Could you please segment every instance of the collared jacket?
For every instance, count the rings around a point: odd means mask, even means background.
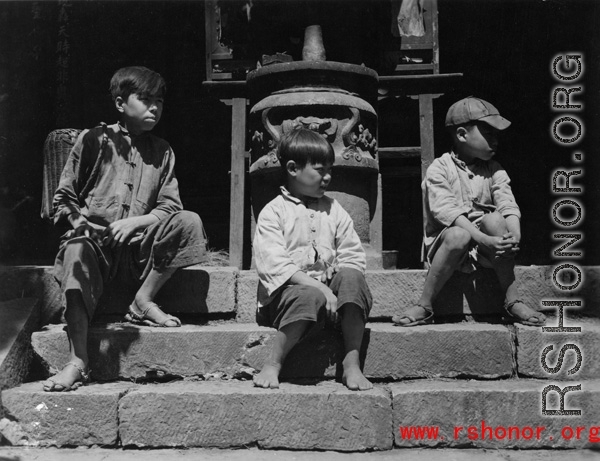
[[[366,269],[366,256],[350,216],[335,199],[325,196],[313,202],[305,203],[292,195],[283,187],[279,195],[265,206],[258,217],[253,244],[256,266],[259,278],[258,299],[258,306],[267,305],[296,272],[301,271],[318,280],[323,280],[329,268],[347,267],[356,269],[364,273]]]
[[[118,124],[107,126],[107,145],[102,149],[103,128],[99,127],[83,131],[78,138],[66,162],[53,202],[55,214],[54,219],[55,224],[66,223],[67,216],[75,212],[81,213],[90,223],[103,227],[117,220],[152,213],[160,220],[174,212],[182,210],[177,181],[174,170],[175,160],[173,151],[166,141],[149,133],[133,136]],[[92,182],[85,196],[80,195],[91,176]],[[97,173],[92,176],[92,171],[98,159]]]
[[[442,230],[452,225],[459,216],[464,215],[472,222],[476,223],[480,221],[486,213],[497,211],[504,216],[514,215],[520,218],[521,214],[511,189],[509,176],[500,164],[494,160],[484,161],[479,160],[468,166],[451,151],[434,160],[427,170],[425,179],[422,183],[425,215],[425,247],[427,251]]]

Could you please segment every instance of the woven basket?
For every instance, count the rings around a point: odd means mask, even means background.
[[[41,215],[42,219],[52,219],[54,214],[53,203],[53,197],[58,186],[63,169],[72,148],[82,130],[76,129],[68,128],[66,129],[60,129],[50,132],[45,141],[43,151],[44,158],[43,175],[43,189]]]

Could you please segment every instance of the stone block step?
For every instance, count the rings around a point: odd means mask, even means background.
[[[15,386],[23,382],[28,373],[33,354],[30,340],[32,332],[38,329],[40,311],[39,300],[35,298],[20,298],[8,301],[0,302],[0,390]],[[0,417],[4,416],[0,399]]]
[[[158,299],[166,311],[176,314],[215,314],[234,318],[241,323],[255,323],[257,277],[255,271],[242,271],[229,267],[206,267],[194,266],[178,272],[162,290]],[[542,299],[562,299],[575,298],[584,300],[581,311],[596,317],[600,316],[600,267],[592,266],[581,268],[584,281],[577,290],[566,292],[557,289],[552,282],[552,266],[517,266],[516,272],[521,298],[532,307],[540,307]],[[60,289],[52,274],[52,268],[47,266],[0,268],[0,301],[20,297],[36,297],[41,300],[41,324],[60,321],[62,306]],[[367,278],[374,300],[371,319],[387,319],[410,308],[420,296],[426,272],[422,270],[377,270],[367,272]],[[471,276],[456,275],[449,287],[440,296],[441,301],[436,308],[436,313],[449,315],[459,313],[486,314],[499,311],[498,296],[492,296],[497,288],[489,273],[484,272]],[[133,289],[115,286],[108,289],[99,308],[98,314],[125,314],[133,295]]]
[[[90,365],[95,380],[136,379],[168,375],[187,377],[217,374],[233,377],[246,375],[260,369],[268,356],[275,333],[274,329],[232,322],[201,326],[185,325],[180,328],[162,328],[140,327],[124,323],[91,328],[89,341]],[[382,380],[393,380],[421,377],[471,377],[490,379],[513,376],[517,371],[514,354],[515,342],[509,326],[467,323],[434,325],[411,328],[396,327],[388,323],[368,323],[363,342],[362,358],[365,376]],[[340,378],[342,371],[343,347],[341,334],[335,330],[316,328],[289,354],[282,371],[282,378]],[[66,331],[62,325],[55,325],[32,335],[32,343],[35,351],[53,372],[61,368],[68,361],[69,353]]]
[[[456,273],[438,297],[439,301],[435,307],[436,315],[445,315],[449,316],[462,314],[485,315],[501,312],[502,299],[495,276],[488,270],[483,270],[471,275]],[[520,297],[524,302],[534,308],[540,308],[543,299],[568,299],[574,297],[585,300],[583,308],[579,311],[598,317],[600,312],[600,267],[585,267],[582,274],[585,279],[581,289],[570,292],[562,291],[555,287],[552,281],[552,266],[517,266],[515,271]],[[373,295],[373,305],[370,315],[370,319],[389,319],[396,314],[404,312],[417,302],[421,294],[426,274],[425,270],[367,270],[366,279]],[[240,271],[238,286],[236,317],[237,322],[255,322],[257,276],[255,271]]]
[[[416,381],[404,383],[393,383],[389,387],[392,392],[395,434],[393,438],[397,447],[462,447],[469,446],[481,448],[597,448],[600,441],[600,380],[578,381],[581,391],[565,391],[564,410],[580,410],[580,415],[542,415],[543,390],[550,385],[558,387],[547,394],[547,410],[561,410],[559,389],[563,390],[569,386],[575,386],[573,382],[552,382],[530,379],[512,379],[500,381]],[[409,434],[411,428],[428,427],[431,433],[438,429],[437,437],[420,436],[418,440]]]
[[[204,315],[209,314],[235,315],[237,302],[236,298],[238,270],[232,267],[215,267],[191,266],[178,272],[164,286],[155,300],[164,307],[166,311],[175,313]],[[24,266],[20,267],[0,267],[0,300],[23,296],[36,297],[42,301],[41,324],[56,323],[61,321],[63,301],[60,287],[53,275],[53,268],[46,266]],[[98,307],[97,315],[108,314],[125,315],[136,291],[135,287],[112,283],[107,285]]]
[[[223,448],[255,446],[276,449],[355,451],[374,450],[390,450],[393,446],[400,447],[550,448],[570,448],[577,449],[597,447],[600,437],[597,417],[600,412],[600,380],[582,380],[580,391],[566,392],[564,409],[582,411],[579,416],[546,416],[541,413],[541,398],[548,381],[529,379],[513,379],[492,381],[440,380],[425,379],[377,386],[368,392],[353,392],[334,382],[305,385],[283,383],[278,390],[256,389],[247,381],[182,381],[159,384],[114,383],[89,385],[69,393],[43,393],[40,382],[29,383],[2,392],[2,398],[11,422],[0,426],[0,432],[15,444],[23,445],[157,447],[216,447]],[[547,409],[560,409],[558,392],[549,392]],[[556,382],[560,389],[571,383]]]

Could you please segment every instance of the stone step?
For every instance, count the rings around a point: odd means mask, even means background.
[[[28,374],[33,355],[30,339],[32,332],[38,329],[40,306],[38,298],[19,298],[8,301],[0,302],[0,390],[13,387],[23,382]],[[0,417],[4,416],[0,398]]]
[[[157,300],[169,312],[176,314],[189,314],[205,316],[209,314],[232,318],[241,323],[255,323],[257,279],[255,271],[243,271],[230,267],[209,267],[193,266],[178,272],[162,289]],[[567,292],[556,289],[552,281],[553,266],[517,266],[516,273],[521,299],[532,307],[540,307],[542,299],[584,299],[581,311],[596,317],[600,316],[600,267],[592,266],[582,268],[584,281],[579,289]],[[41,300],[41,323],[59,322],[62,311],[62,297],[58,284],[52,275],[52,268],[47,266],[29,266],[25,267],[0,267],[0,301],[22,297],[36,297]],[[422,270],[377,270],[367,272],[367,280],[373,295],[373,306],[370,319],[387,319],[410,308],[419,299],[426,273]],[[436,314],[447,315],[467,313],[486,315],[500,310],[497,285],[489,271],[482,270],[474,275],[456,274],[447,287],[439,296],[440,301],[436,307]],[[134,288],[114,286],[108,288],[97,314],[125,314],[133,296]]]
[[[438,324],[408,328],[395,327],[389,323],[368,323],[363,342],[362,359],[366,376],[380,380],[393,380],[428,377],[495,379],[519,375],[538,378],[567,380],[600,378],[600,319],[584,319],[565,324],[581,326],[582,333],[548,333],[539,328],[520,325],[512,326],[477,323]],[[180,328],[151,328],[122,323],[93,327],[90,331],[89,348],[92,373],[96,380],[139,379],[173,375],[183,377],[222,375],[230,377],[245,376],[261,368],[269,353],[276,330],[252,325],[222,322],[211,325],[185,325]],[[289,355],[282,371],[282,378],[340,378],[343,349],[341,334],[335,330],[316,328]],[[52,373],[58,370],[68,361],[69,353],[67,336],[63,325],[54,325],[32,335],[33,348]],[[569,375],[568,371],[575,367],[578,360],[575,350],[565,350],[558,370],[553,372],[543,369],[540,358],[545,347],[554,346],[545,359],[548,368],[556,368],[564,344],[576,344],[583,356],[577,373]],[[549,325],[557,324],[557,320],[550,320]]]
[[[278,390],[256,389],[247,381],[182,381],[158,384],[113,383],[88,385],[70,393],[43,393],[40,382],[29,383],[2,392],[2,398],[10,419],[1,420],[0,431],[12,444],[23,445],[157,447],[218,447],[223,448],[256,446],[269,449],[325,450],[349,451],[388,450],[397,447],[556,448],[596,448],[600,438],[597,416],[600,412],[600,380],[584,380],[579,383],[581,390],[566,392],[564,410],[581,410],[579,417],[541,415],[541,400],[547,381],[531,379],[516,379],[489,381],[450,380],[446,381],[424,379],[376,386],[368,392],[351,392],[339,383],[327,382],[310,385],[283,383]],[[559,410],[559,393],[552,391],[548,394],[548,409]],[[571,383],[557,383],[560,389]]]
[[[91,328],[89,339],[90,365],[95,380],[136,379],[168,375],[187,377],[213,375],[246,376],[261,368],[268,356],[275,333],[274,329],[259,327],[248,324],[224,323],[205,326],[185,325],[180,328],[162,328],[141,327],[121,323]],[[508,326],[484,324],[449,324],[407,328],[396,327],[388,323],[373,323],[367,325],[363,343],[362,357],[365,375],[371,378],[390,380],[421,377],[473,377],[488,379],[513,376],[516,372],[514,339]],[[343,346],[340,332],[330,329],[315,328],[289,355],[282,371],[282,378],[340,378],[342,371]],[[68,360],[69,352],[66,332],[62,325],[55,325],[32,335],[32,343],[35,351],[52,372],[62,368]]]

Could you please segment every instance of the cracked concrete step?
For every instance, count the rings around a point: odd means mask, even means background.
[[[369,392],[352,392],[332,381],[311,385],[282,384],[279,390],[256,389],[247,381],[185,381],[143,385],[131,383],[92,384],[69,393],[43,393],[40,382],[24,384],[1,394],[10,419],[0,421],[0,433],[16,445],[167,447],[217,447],[224,448],[253,446],[275,449],[359,451],[366,450],[388,450],[393,447],[452,447],[540,449],[545,448],[594,448],[600,441],[600,429],[597,418],[600,413],[600,380],[581,380],[581,391],[567,391],[564,403],[565,410],[581,410],[580,416],[546,416],[541,413],[541,398],[548,381],[532,379],[514,379],[490,381],[424,379],[376,386]],[[559,393],[551,391],[548,395],[548,409],[560,409]],[[562,390],[573,382],[552,382]],[[429,429],[419,435],[418,427]]]
[[[231,322],[205,326],[184,325],[180,329],[141,327],[123,323],[91,328],[89,341],[90,365],[95,380],[136,379],[163,375],[194,376],[218,373],[230,376],[246,376],[255,369],[260,369],[268,356],[275,333],[273,329]],[[382,323],[368,324],[363,343],[362,359],[364,363],[364,372],[367,377],[390,380],[421,377],[474,377],[484,379],[507,377],[515,374],[514,351],[514,339],[508,327],[501,325],[463,323],[404,328]],[[337,331],[315,328],[298,347],[292,350],[282,371],[282,378],[340,378],[343,349],[341,334]],[[32,343],[35,351],[52,372],[59,370],[68,362],[69,352],[66,332],[62,325],[55,325],[32,335]]]
[[[282,448],[312,450],[362,451],[372,449],[387,450],[392,448],[392,410],[389,390],[381,388],[359,393],[350,391],[340,384],[331,381],[308,387],[284,383],[278,391],[254,388],[250,382],[183,382],[157,385],[111,384],[85,386],[72,393],[50,394],[41,391],[41,383],[31,383],[6,391],[3,395],[7,409],[13,419],[11,436],[14,444],[65,445],[115,445],[118,439],[122,446],[152,447],[242,447],[255,444],[262,448]]]

